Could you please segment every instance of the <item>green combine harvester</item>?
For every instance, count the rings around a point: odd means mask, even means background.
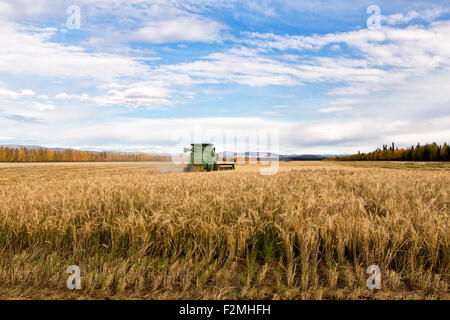
[[[235,170],[235,163],[218,163],[215,151],[214,144],[203,143],[201,144],[191,144],[191,148],[185,148],[183,152],[190,152],[190,160],[187,168],[186,169],[187,172],[218,171],[227,170]]]

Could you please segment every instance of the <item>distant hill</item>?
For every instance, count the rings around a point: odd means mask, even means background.
[[[239,158],[244,158],[244,157],[253,159],[259,158],[263,160],[265,159],[269,160],[270,159],[278,156],[280,161],[301,161],[322,160],[330,157],[347,156],[343,154],[338,155],[328,154],[313,155],[309,154],[303,154],[279,155],[274,153],[256,152],[235,153],[230,151],[226,151],[224,152],[219,152],[219,157],[228,158],[238,157]]]
[[[304,154],[306,155],[299,155],[296,154],[292,155],[280,155],[280,160],[287,161],[299,161],[318,160],[322,160],[326,158],[326,156],[320,155],[310,155]]]
[[[32,145],[23,145],[9,144],[7,145],[0,145],[0,147],[14,149],[22,148],[26,148],[32,150],[36,150],[43,149],[50,150],[63,151],[71,148],[52,148],[40,146]]]

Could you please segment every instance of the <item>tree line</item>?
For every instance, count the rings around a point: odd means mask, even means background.
[[[170,160],[170,156],[156,154],[140,153],[123,153],[101,152],[94,152],[69,149],[61,150],[53,150],[41,148],[39,149],[33,149],[25,147],[12,148],[8,147],[0,147],[0,162],[73,162],[106,161],[166,161]]]
[[[412,145],[410,148],[397,148],[393,141],[391,146],[383,145],[383,149],[377,148],[375,151],[367,153],[360,153],[349,156],[343,156],[335,157],[336,160],[348,160],[357,161],[366,160],[375,161],[379,160],[392,161],[450,161],[450,147],[446,142],[442,145],[438,145],[434,143],[422,145],[418,142],[417,146]]]

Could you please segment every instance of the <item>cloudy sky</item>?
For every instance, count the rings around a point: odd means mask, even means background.
[[[401,146],[435,141],[441,143],[450,141],[450,6],[447,0],[423,1],[362,1],[276,0],[207,0],[203,1],[133,0],[0,0],[0,144],[29,144],[99,150],[175,152],[180,145],[180,132],[219,130],[277,130],[279,134],[279,151],[283,153],[347,153],[364,152],[394,141]],[[376,11],[370,5],[380,8],[380,25],[376,25]]]

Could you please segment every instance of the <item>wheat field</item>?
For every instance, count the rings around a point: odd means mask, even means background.
[[[193,173],[182,173],[182,168],[165,163],[145,163],[0,164],[0,299],[55,299],[450,299],[448,289],[450,266],[449,194],[450,170],[449,164],[345,162],[322,161],[281,163],[279,173],[271,176],[260,175],[257,165],[238,165],[236,171]],[[366,268],[377,264],[381,268],[382,281],[381,290],[368,290]],[[81,271],[81,290],[69,290],[66,286],[68,265],[78,265]]]

